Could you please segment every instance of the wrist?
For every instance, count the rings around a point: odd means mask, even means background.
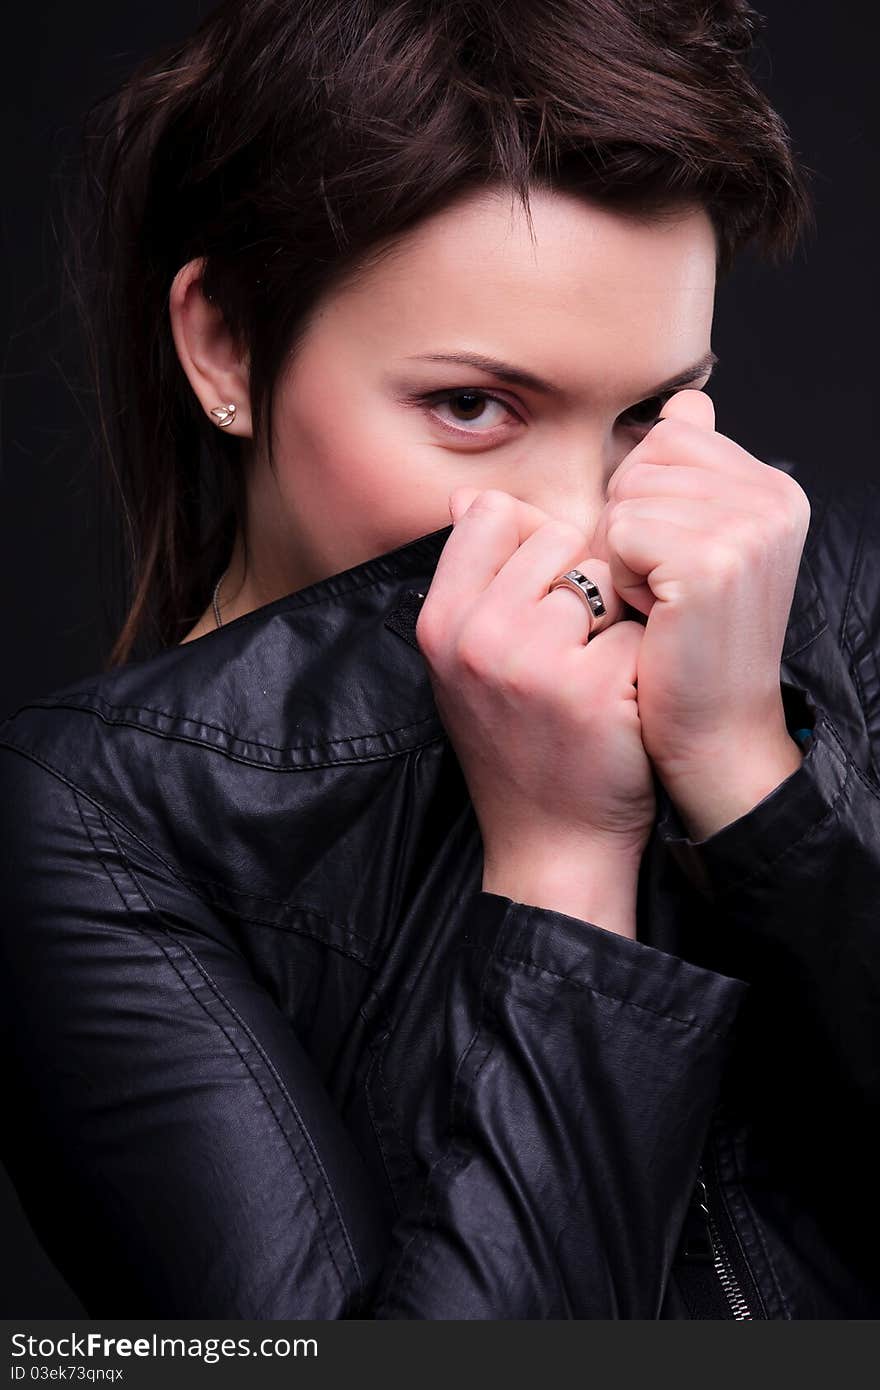
[[[687,774],[671,777],[659,775],[682,820],[690,839],[697,842],[707,839],[749,812],[800,768],[805,750],[790,735],[785,735],[763,751],[753,747],[750,755],[716,757],[710,765],[692,767]]]
[[[499,856],[488,853],[484,858],[482,889],[524,904],[560,912],[633,939],[636,934],[636,904],[641,848],[602,845],[592,842],[576,845],[556,845],[548,840],[537,850]]]

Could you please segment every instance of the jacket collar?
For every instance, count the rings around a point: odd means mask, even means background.
[[[816,580],[809,550],[805,547],[798,573],[782,651],[783,663],[810,644],[827,626],[827,616],[820,589]],[[401,604],[391,611],[385,624],[417,648],[414,629],[424,593],[408,592]],[[451,529],[447,527],[425,539],[441,538],[434,564]]]
[[[449,524],[263,606],[190,643],[166,649],[151,658],[75,682],[30,705],[63,705],[96,711],[107,725],[137,725],[159,734],[210,745],[244,762],[281,768],[316,767],[384,758],[444,737],[426,665],[415,638],[415,621],[451,528]],[[783,662],[809,644],[828,625],[821,596],[806,551],[800,568],[783,651]]]
[[[325,766],[383,758],[445,736],[434,702],[428,671],[413,634],[418,610],[452,526],[448,525],[262,606],[189,643],[170,647],[149,658],[82,679],[31,702],[29,706],[64,706],[98,712],[106,728],[117,726],[121,737],[130,725],[211,746],[244,762],[283,769]]]

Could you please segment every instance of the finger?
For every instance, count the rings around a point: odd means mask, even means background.
[[[546,512],[499,489],[486,489],[476,493],[466,511],[461,514],[440,554],[430,586],[432,605],[435,610],[440,603],[448,613],[470,607],[474,598],[482,594],[505,564],[527,539],[550,520]],[[568,568],[577,554],[586,547],[586,536],[580,533],[580,543],[571,539],[567,547],[562,547],[557,568],[550,575],[547,584],[561,568]],[[541,583],[532,578],[533,600],[538,598]],[[456,488],[453,497],[461,490]]]
[[[687,500],[702,501],[730,499],[731,506],[744,497],[744,485],[741,477],[686,465],[654,463],[646,458],[638,463],[638,468],[616,473],[610,481],[607,491],[608,502],[613,503],[625,498],[640,498],[654,496],[680,497]],[[756,484],[749,484],[750,491],[745,494],[748,499]]]
[[[454,524],[458,522],[463,514],[469,507],[481,489],[468,485],[463,485],[454,489],[449,496],[449,509],[451,518]]]
[[[595,691],[599,682],[604,692],[610,695],[616,691],[623,695],[637,699],[637,678],[639,653],[646,629],[636,621],[623,619],[593,637],[574,658],[577,663],[586,663],[589,671],[590,688]]]
[[[595,614],[586,598],[567,585],[559,585],[542,598],[539,605],[540,621],[556,639],[585,643],[600,631],[618,622],[624,615],[624,602],[614,586],[609,566],[595,557],[581,557],[570,567],[592,581],[597,588],[605,610],[603,615]]]
[[[675,393],[663,408],[659,420],[672,419],[685,421],[710,431],[715,431],[715,411],[713,402],[704,390],[687,389]]]
[[[629,515],[625,530],[618,536],[616,550],[610,561],[611,578],[627,604],[649,614],[656,601],[684,602],[702,608],[711,603],[717,590],[714,577],[717,572],[723,581],[732,553],[744,554],[748,547],[745,530],[740,533],[744,539],[731,550],[732,526],[729,509],[716,509],[716,522],[706,523],[706,509],[714,504],[702,503],[683,518],[680,501],[656,498],[640,504],[639,514]],[[651,577],[641,586],[628,584],[628,573]]]
[[[650,614],[655,597],[648,581],[650,568],[642,570],[634,568],[631,554],[627,554],[626,560],[608,539],[608,525],[615,509],[607,504],[600,513],[589,547],[607,565],[614,591],[618,594],[624,607],[629,607],[646,616]]]
[[[653,519],[674,524],[704,536],[711,535],[716,539],[730,535],[734,526],[743,526],[751,530],[749,523],[761,522],[767,515],[766,505],[762,510],[740,494],[732,499],[717,496],[697,497],[656,493],[625,499],[626,532],[643,521]],[[614,558],[609,561],[614,575]]]
[[[546,516],[545,523],[524,540],[500,569],[485,591],[500,619],[522,621],[528,611],[552,596],[548,591],[554,579],[575,567],[587,551],[587,538],[578,526]],[[601,575],[608,589],[610,576],[607,565]],[[570,596],[584,607],[584,602],[577,593]],[[613,595],[609,593],[609,603],[613,601]]]
[[[712,477],[723,476],[729,483],[739,479],[754,478],[758,461],[733,441],[709,428],[708,418],[698,423],[682,414],[687,409],[693,414],[704,407],[689,405],[660,417],[653,427],[623,459],[608,480],[606,495],[609,500],[620,494],[631,472],[647,463],[660,467],[678,466],[688,469],[698,469]],[[678,395],[707,398],[702,392],[686,391]],[[715,408],[709,402],[713,422]]]

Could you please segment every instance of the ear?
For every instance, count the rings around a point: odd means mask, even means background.
[[[225,430],[241,436],[252,437],[247,359],[241,356],[219,308],[204,296],[201,283],[203,260],[199,258],[187,262],[176,274],[169,293],[169,312],[172,332],[179,359],[195,394],[212,424],[217,420],[209,413],[217,406],[235,403],[235,417]]]

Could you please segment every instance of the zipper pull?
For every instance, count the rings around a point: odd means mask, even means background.
[[[679,1256],[690,1263],[714,1263],[714,1252],[709,1226],[708,1198],[701,1168],[685,1220]]]

